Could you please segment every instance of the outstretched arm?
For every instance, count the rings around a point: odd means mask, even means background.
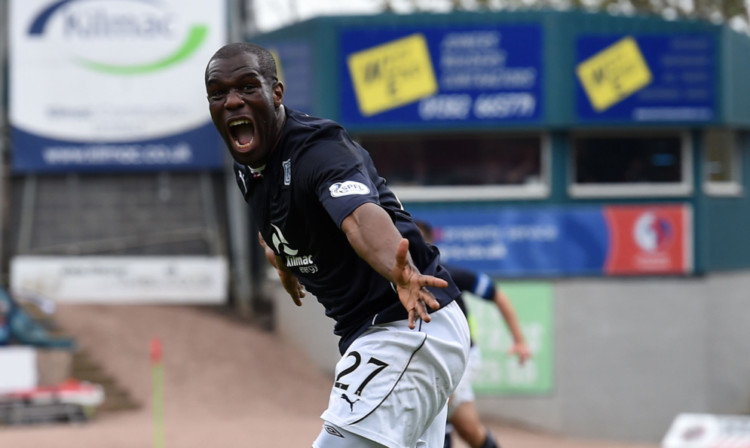
[[[424,287],[428,286],[444,288],[448,285],[446,281],[433,276],[421,274],[413,262],[408,251],[409,242],[400,233],[385,210],[373,203],[365,203],[353,211],[342,223],[341,227],[355,251],[376,271],[395,286],[402,304],[408,312],[409,328],[415,328],[415,321],[420,318],[426,322],[431,320],[427,307],[438,309],[440,305],[433,295]]]
[[[306,292],[303,286],[299,282],[297,278],[287,269],[283,262],[266,243],[259,232],[258,235],[259,244],[263,247],[265,257],[269,263],[275,268],[283,286],[297,306],[302,306],[301,298],[306,297]]]
[[[493,300],[499,309],[511,333],[513,340],[513,344],[509,352],[511,354],[515,354],[518,358],[520,364],[523,365],[531,356],[531,352],[526,342],[515,311],[506,294],[497,287]]]

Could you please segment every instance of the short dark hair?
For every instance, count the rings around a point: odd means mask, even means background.
[[[252,54],[257,56],[262,76],[271,81],[278,81],[277,74],[276,62],[270,51],[258,45],[246,42],[230,43],[222,47],[214,53],[209,62],[218,59],[224,59],[247,53]]]

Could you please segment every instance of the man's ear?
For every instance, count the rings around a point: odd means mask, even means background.
[[[274,104],[276,108],[277,107],[278,107],[282,104],[284,92],[284,85],[281,81],[277,81],[273,87]]]

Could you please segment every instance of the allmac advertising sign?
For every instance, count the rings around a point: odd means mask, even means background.
[[[676,35],[582,35],[577,40],[576,76],[577,80],[577,112],[580,119],[586,121],[656,122],[709,122],[717,118],[716,60],[718,56],[714,38],[708,34],[695,33]]]
[[[209,58],[226,40],[226,1],[186,0],[13,0],[10,4],[9,114],[13,147],[13,169],[18,172],[91,171],[129,171],[221,168],[224,155],[211,122],[204,93],[203,74]]]
[[[340,33],[342,86],[340,120],[344,125],[391,126],[416,125],[439,126],[470,126],[506,123],[526,123],[539,121],[542,115],[542,27],[534,24],[502,24],[493,26],[459,27],[455,26],[355,28],[345,29]]]
[[[686,275],[693,271],[692,209],[687,205],[650,205],[556,208],[552,207],[487,209],[455,212],[440,210],[414,212],[415,218],[429,222],[433,226],[436,245],[440,248],[443,262],[486,272],[499,277],[529,277],[591,275],[598,276],[621,275]]]

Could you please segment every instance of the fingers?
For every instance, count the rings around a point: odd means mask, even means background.
[[[448,281],[435,277],[424,275],[422,275],[420,279],[420,283],[423,287],[427,286],[441,288],[446,288],[448,285]]]
[[[297,306],[301,306],[302,304],[301,298],[306,297],[306,292],[303,285],[293,275],[288,272],[280,270],[277,270],[277,272],[281,281],[282,285]]]
[[[448,281],[429,275],[423,275],[410,264],[409,255],[409,240],[403,237],[397,246],[393,271],[394,282],[399,290],[400,299],[408,311],[408,327],[413,330],[416,326],[416,321],[420,319],[426,322],[430,321],[429,309],[436,310],[440,308],[440,304],[434,296],[426,287],[444,288],[448,286]]]
[[[399,283],[406,280],[403,279],[407,278],[406,273],[408,270],[408,240],[404,238],[400,241],[396,251],[395,258],[395,263],[392,272],[393,278]]]
[[[407,257],[408,253],[409,243],[408,239],[402,238],[397,247],[396,254],[396,265],[402,267],[407,264]]]
[[[523,366],[527,360],[531,358],[532,356],[530,351],[524,347],[513,346],[507,353],[512,356],[514,355],[518,358],[519,364]]]
[[[297,288],[295,296],[293,296],[294,301],[297,306],[302,306],[302,300],[300,300],[306,296],[306,291],[303,285],[297,283]]]
[[[287,292],[297,306],[302,306],[301,298],[304,293],[301,288],[299,284],[290,284],[284,283],[284,287]]]
[[[420,297],[416,302],[414,307],[409,312],[409,328],[414,329],[416,325],[416,321],[420,319],[426,322],[431,322],[431,317],[428,310],[428,306],[433,309],[436,310],[440,308],[439,302],[426,290],[422,290]]]
[[[418,320],[418,315],[416,310],[414,309],[408,311],[408,325],[409,329],[415,329],[416,324],[416,320]]]
[[[291,295],[292,298],[295,305],[299,307],[302,306],[302,302],[299,296],[300,295]]]
[[[431,293],[424,287],[420,290],[418,304],[421,300],[421,302],[427,306],[428,306],[434,310],[440,309],[440,304],[437,300],[432,293]]]
[[[297,285],[296,289],[291,289],[293,290],[288,291],[296,306],[302,306],[302,301],[301,299],[305,297],[306,293],[304,287],[301,285]]]
[[[408,311],[408,325],[410,329],[415,329],[417,320],[421,319],[425,322],[430,322],[431,318],[423,301],[419,300],[416,303],[415,307]]]

